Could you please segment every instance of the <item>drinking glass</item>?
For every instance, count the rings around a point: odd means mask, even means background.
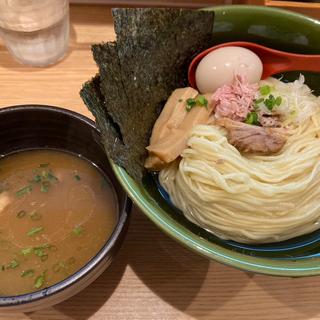
[[[69,36],[69,4],[68,0],[0,0],[0,34],[8,50],[19,62],[35,66],[44,66],[52,64],[60,60],[66,52],[68,46]]]

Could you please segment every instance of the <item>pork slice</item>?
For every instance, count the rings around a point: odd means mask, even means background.
[[[258,88],[258,84],[256,83],[253,84],[249,83],[247,77],[242,75],[235,75],[234,82],[230,85],[225,85],[217,89],[216,91],[212,96],[212,100],[216,102],[215,114],[217,118],[221,118],[226,117],[236,121],[243,121],[246,119],[247,115],[252,109],[252,105],[256,95]]]
[[[229,143],[236,147],[240,151],[246,153],[250,153],[271,154],[280,151],[285,144],[287,140],[286,136],[283,129],[273,128],[268,128],[246,124],[241,122],[236,121],[226,118],[221,118],[216,120],[216,124],[224,127],[228,132],[227,136]]]
[[[282,124],[281,119],[281,115],[279,114],[260,114],[258,115],[259,123],[260,123],[262,127],[281,127]]]

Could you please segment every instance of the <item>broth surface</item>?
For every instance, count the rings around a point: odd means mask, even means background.
[[[64,152],[51,150],[36,150],[17,153],[0,159],[0,296],[23,294],[39,290],[63,280],[77,271],[87,263],[102,247],[110,236],[118,218],[118,212],[116,196],[112,186],[92,164],[76,156]]]

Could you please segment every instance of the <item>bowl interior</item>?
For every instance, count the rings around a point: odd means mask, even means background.
[[[112,170],[108,159],[100,142],[100,136],[93,121],[69,110],[47,106],[28,105],[26,106],[18,106],[0,109],[0,158],[9,154],[25,150],[40,149],[54,149],[68,152],[83,157],[96,167],[111,183],[116,194],[118,202],[118,220],[113,232],[110,237],[98,253],[84,266],[76,273],[56,284],[39,291],[12,297],[0,297],[0,308],[9,310],[44,298],[61,292],[67,288],[68,292],[60,301],[76,293],[87,284],[91,283],[104,269],[110,263],[121,244],[127,227],[130,202],[117,180]],[[48,305],[45,301],[42,307]],[[73,284],[76,289],[72,290]],[[54,303],[60,302],[56,300]]]
[[[130,178],[124,170],[118,166],[113,165],[113,169],[121,183],[132,199],[149,218],[164,231],[182,244],[204,256],[238,268],[261,273],[286,276],[303,276],[320,274],[320,248],[320,230],[308,235],[283,242],[270,245],[260,245],[255,246],[245,245],[230,241],[223,241],[191,223],[175,208],[171,205],[165,193],[160,189],[154,176],[150,175],[146,176],[143,185],[138,184]],[[288,11],[264,7],[248,6],[238,6],[234,5],[205,9],[215,11],[215,20],[213,32],[214,45],[229,41],[251,41],[280,50],[299,53],[320,54],[320,44],[319,40],[320,28],[320,22],[304,16]],[[314,90],[315,94],[320,94],[320,74],[303,72],[307,84]],[[289,81],[297,78],[300,72],[291,72],[277,76]]]

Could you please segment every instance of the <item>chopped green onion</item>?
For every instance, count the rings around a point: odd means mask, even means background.
[[[52,181],[58,181],[58,178],[52,173],[50,169],[48,170],[42,170],[39,174],[39,170],[35,170],[36,174],[31,182],[40,183],[40,191],[46,193],[48,192]],[[46,164],[42,165],[39,166],[41,167],[45,167]]]
[[[48,167],[49,165],[49,163],[43,163],[38,166],[40,167]]]
[[[78,236],[80,236],[83,232],[84,230],[82,226],[78,226],[73,229],[73,233]]]
[[[30,218],[35,221],[40,220],[42,216],[41,215],[41,214],[35,211],[32,211],[30,214]]]
[[[41,172],[41,177],[43,178],[47,178],[48,172],[44,170],[42,171]]]
[[[80,182],[81,178],[79,175],[75,174],[74,177],[78,182],[79,180]]]
[[[272,95],[268,95],[270,96],[266,99],[265,99],[264,103],[265,105],[268,109],[268,110],[272,111],[272,110],[276,103],[276,100],[274,96]]]
[[[34,274],[34,270],[32,269],[27,269],[29,270],[25,270],[21,272],[21,277],[32,277]]]
[[[245,123],[253,125],[257,125],[258,123],[258,116],[256,112],[249,112],[247,115],[247,117],[245,121]]]
[[[38,256],[41,257],[45,255],[44,249],[52,248],[51,247],[51,245],[47,244],[43,244],[43,245],[36,247],[30,247],[22,249],[21,252],[24,255],[28,255],[32,253],[33,253]]]
[[[22,210],[18,212],[16,216],[17,218],[21,219],[26,215],[26,211]]]
[[[49,180],[53,180],[58,181],[58,179],[50,170],[47,175],[47,176]]]
[[[201,95],[195,100],[194,98],[190,98],[186,100],[187,105],[186,106],[186,111],[188,112],[194,107],[198,105],[199,106],[208,108],[207,107],[208,105],[208,101],[205,96]]]
[[[47,181],[45,181],[41,183],[40,191],[46,193],[49,191],[49,182]]]
[[[30,193],[32,190],[32,185],[27,185],[16,192],[16,196],[20,197],[26,194],[26,193]]]
[[[44,284],[45,280],[45,272],[42,273],[42,274],[35,279],[34,286],[37,290],[38,289]]]
[[[280,106],[282,102],[282,97],[280,96],[278,96],[275,101],[275,104],[278,106]]]
[[[254,100],[254,103],[257,105],[263,102],[264,100],[264,98],[260,98],[256,100]]]
[[[39,183],[41,180],[41,176],[40,175],[36,175],[33,179],[33,182]]]
[[[41,258],[41,261],[44,261],[48,259],[48,253],[47,255],[44,251],[44,248],[40,247],[38,247],[34,249],[34,251],[35,255],[36,255]]]
[[[34,254],[38,256],[39,257],[41,257],[45,255],[45,253],[43,249],[38,247],[36,248],[34,248]]]
[[[208,101],[205,97],[205,96],[200,95],[197,100],[197,102],[199,105],[207,107],[208,103]]]
[[[27,248],[25,248],[21,250],[21,253],[25,256],[31,254],[33,252],[33,248],[31,247]]]
[[[196,100],[192,98],[190,98],[185,101],[187,102],[186,111],[189,112],[195,105],[196,107]]]
[[[260,94],[262,95],[266,95],[270,94],[271,90],[271,87],[268,85],[266,85],[259,88],[259,90]]]
[[[14,269],[19,266],[19,262],[15,259],[14,259],[8,264],[7,268],[8,268]]]
[[[27,234],[27,236],[33,236],[37,234],[43,230],[43,227],[39,226],[40,227],[35,227],[29,230]]]

